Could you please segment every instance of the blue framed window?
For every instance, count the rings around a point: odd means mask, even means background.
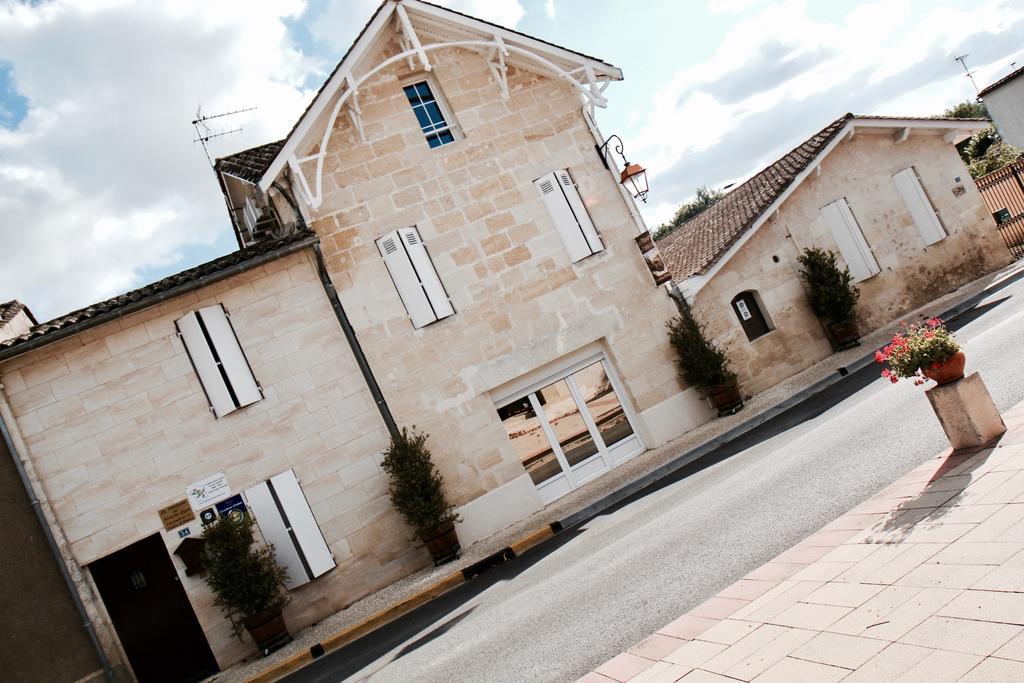
[[[455,141],[454,133],[428,83],[424,81],[403,87],[404,91],[430,147],[435,148]]]

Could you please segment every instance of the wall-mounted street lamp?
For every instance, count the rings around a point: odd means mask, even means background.
[[[602,145],[594,145],[605,167],[610,169],[607,157],[609,144],[613,139],[618,142],[611,148],[623,158],[623,169],[620,175],[620,182],[633,197],[646,203],[646,196],[648,192],[648,183],[645,169],[638,164],[631,164],[625,157],[623,151],[623,143],[619,136],[612,134]]]

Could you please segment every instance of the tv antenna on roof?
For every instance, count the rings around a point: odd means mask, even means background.
[[[211,120],[255,110],[258,107],[253,107],[216,114],[208,115],[202,114],[201,105],[197,108],[195,117],[191,122],[194,128],[196,135],[193,142],[198,142],[202,145],[212,169],[214,162],[209,152],[207,143],[212,139],[239,132],[243,129],[239,127],[227,130],[213,130],[206,122]]]
[[[954,61],[961,63],[966,75],[971,81],[975,88],[976,92],[981,92],[977,85],[973,77],[973,73],[969,69],[966,64],[966,58],[970,55],[966,54],[962,54],[964,55],[954,57]]]

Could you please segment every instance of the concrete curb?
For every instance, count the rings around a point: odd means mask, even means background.
[[[554,536],[562,527],[556,522],[536,529],[521,537],[505,548],[459,571],[454,572],[403,600],[323,639],[305,651],[296,654],[248,678],[246,683],[271,683],[311,663],[325,654],[344,646],[443,595],[462,584],[476,578],[491,568],[508,561]]]
[[[248,679],[246,683],[270,683],[314,661],[328,652],[338,649],[410,612],[466,582],[476,578],[490,569],[513,559],[527,550],[548,540],[564,529],[577,526],[718,448],[725,445],[839,382],[847,376],[873,364],[875,348],[868,353],[837,369],[835,373],[812,384],[751,418],[657,468],[567,517],[526,534],[503,549],[457,572],[453,573],[400,602],[330,636],[320,642]],[[1024,267],[1008,274],[1003,280],[937,315],[945,320],[950,320],[972,309],[985,298],[1024,277]]]

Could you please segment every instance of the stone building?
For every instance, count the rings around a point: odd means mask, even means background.
[[[428,564],[431,559],[389,504],[379,457],[396,425],[414,425],[431,435],[429,443],[462,519],[459,530],[464,546],[505,527],[636,455],[673,438],[711,416],[705,403],[677,380],[662,323],[676,311],[638,247],[647,232],[613,165],[595,147],[601,140],[591,110],[605,103],[603,91],[622,72],[601,61],[425,2],[385,0],[287,138],[219,160],[216,166],[239,242],[239,251],[122,295],[29,328],[0,343],[0,417],[10,429],[13,450],[39,494],[62,553],[106,653],[144,679],[155,671],[182,679],[206,675],[253,652],[250,640],[237,641],[201,577],[183,560],[205,521],[245,505],[289,569],[290,602],[284,615],[295,631]],[[296,535],[277,536],[286,514]]]
[[[678,288],[710,336],[726,349],[745,392],[758,393],[833,353],[823,328],[809,308],[799,273],[798,255],[809,246],[836,251],[850,270],[862,294],[857,311],[862,333],[877,328],[939,296],[1010,262],[1010,256],[976,187],[955,148],[955,143],[988,124],[986,120],[900,118],[844,115],[728,193],[723,199],[658,242],[659,250]]]
[[[1015,70],[984,88],[978,94],[978,99],[983,101],[996,128],[1003,140],[1017,147],[1024,147],[1024,66]]]

